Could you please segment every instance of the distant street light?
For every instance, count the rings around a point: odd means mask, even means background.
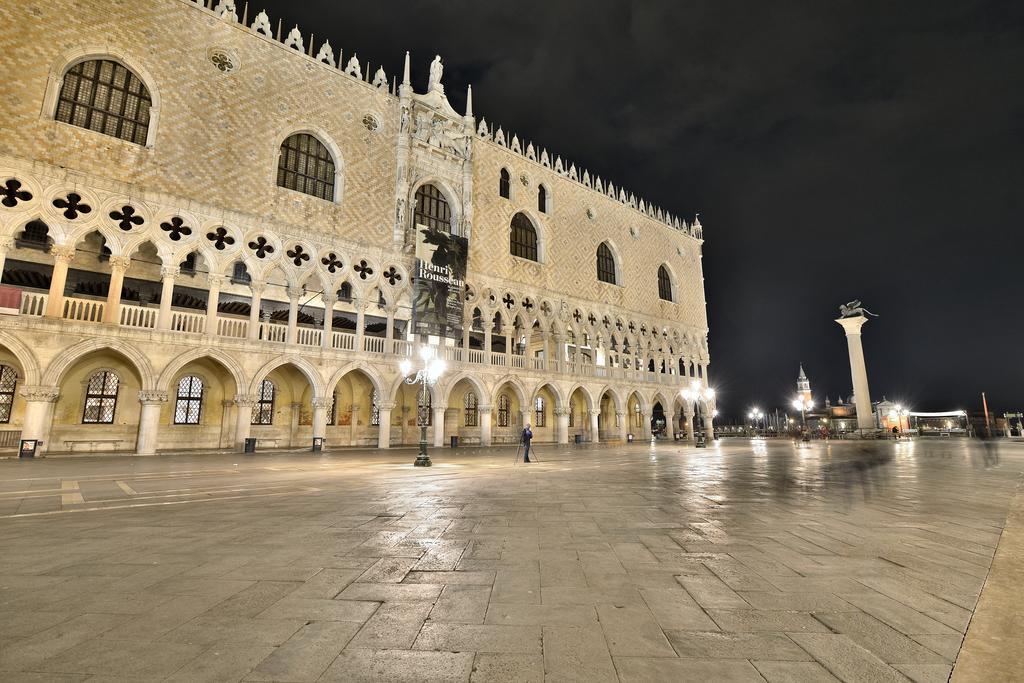
[[[813,409],[813,401],[806,399],[803,397],[799,397],[792,402],[793,407],[801,411],[801,423],[802,429],[806,430],[806,411]]]
[[[747,416],[754,421],[755,432],[759,432],[760,430],[759,422],[766,416],[761,410],[756,407],[754,407]]]
[[[445,361],[436,356],[436,347],[424,345],[419,348],[419,356],[422,362],[422,367],[416,370],[415,376],[410,376],[413,370],[413,362],[407,357],[398,364],[407,384],[412,385],[420,384],[420,388],[417,397],[417,422],[420,428],[419,452],[413,465],[430,467],[432,463],[427,452],[427,439],[426,430],[429,419],[427,400],[429,393],[429,387],[434,385],[446,369]]]

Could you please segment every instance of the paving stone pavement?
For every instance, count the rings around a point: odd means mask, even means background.
[[[412,468],[410,453],[373,451],[327,454],[190,455],[0,461],[0,680],[346,681],[361,680],[458,681],[622,680],[807,681],[946,681],[958,656],[1024,469],[1024,444],[1006,442],[994,456],[965,441],[922,441],[877,444],[726,441],[704,450],[670,444],[557,448],[538,445],[539,463],[513,465],[511,450],[435,450],[433,469]]]

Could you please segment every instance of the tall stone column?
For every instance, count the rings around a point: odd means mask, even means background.
[[[390,447],[390,435],[392,416],[392,410],[395,406],[395,402],[380,402],[378,405],[379,424],[378,429],[378,448],[382,449],[386,449]]]
[[[14,245],[13,239],[9,238],[0,239],[0,277],[1,279],[5,265],[5,261],[7,253]]]
[[[293,345],[297,344],[297,319],[299,303],[302,293],[301,287],[288,287],[286,291],[289,301],[289,308],[286,343],[289,345]]]
[[[248,330],[248,340],[253,341],[259,339],[260,325],[260,311],[262,294],[266,287],[265,283],[256,281],[250,282],[251,294],[250,310]]]
[[[251,431],[252,415],[252,409],[255,402],[253,396],[237,394],[234,400],[236,408],[235,446],[241,450],[244,445],[245,439],[249,437]]]
[[[156,328],[159,330],[169,330],[171,321],[171,306],[173,298],[173,292],[176,278],[179,274],[181,268],[174,266],[162,266],[161,271],[162,283],[161,296]]]
[[[520,413],[520,425],[519,423],[520,430],[524,428],[526,424],[530,423],[532,428],[537,426],[532,424],[533,421],[532,416],[532,411],[528,409],[522,410],[521,408]]]
[[[333,309],[335,302],[335,298],[324,294],[322,298],[324,309],[324,318],[322,328],[322,335],[321,346],[324,350],[332,348],[333,342]]]
[[[48,439],[50,433],[54,407],[60,393],[59,386],[41,386],[29,385],[20,387],[19,393],[26,403],[21,435],[21,439],[34,439],[40,442],[37,452],[44,452],[49,449]]]
[[[360,405],[353,403],[350,409],[350,445],[354,446],[358,444],[359,424],[359,413]]]
[[[684,415],[685,423],[686,441],[691,444],[695,442],[694,429],[694,412],[691,403],[687,402],[684,406]]]
[[[319,438],[325,438],[327,422],[328,417],[327,412],[331,403],[331,399],[329,398],[314,398],[312,401],[312,407],[313,411],[312,418],[312,435],[314,439]]]
[[[75,256],[76,251],[73,246],[53,246],[50,253],[54,258],[54,262],[46,308],[45,317],[58,318],[63,317],[64,293],[69,266]]]
[[[600,443],[599,422],[600,410],[594,410],[589,410],[590,424],[590,439],[592,443]]]
[[[432,418],[433,442],[434,447],[443,447],[444,443],[445,427],[445,407],[441,406],[434,406]]]
[[[124,275],[130,265],[131,259],[125,256],[112,256],[109,261],[111,269],[111,274],[107,298],[104,309],[102,321],[107,324],[112,324],[116,325],[120,323],[120,309]]]
[[[168,391],[143,390],[138,392],[138,397],[141,407],[136,448],[136,455],[152,455],[156,453],[156,449],[159,426],[159,419],[162,406],[168,401]]]
[[[208,296],[206,312],[205,332],[208,337],[214,337],[218,336],[218,309],[220,290],[223,283],[226,278],[222,275],[210,273],[208,277]]]
[[[621,440],[624,442],[628,442],[628,422],[626,419],[626,411],[616,411],[616,418]]]
[[[218,442],[218,449],[231,448],[232,438],[233,440],[234,425],[232,421],[235,401],[228,399],[222,400],[222,413],[220,434]]]
[[[643,438],[649,439],[652,435],[652,427],[651,423],[652,417],[652,411],[641,412],[641,427]]]
[[[492,442],[492,405],[478,405],[478,412],[480,428],[480,442],[481,446],[490,446]]]
[[[567,444],[569,441],[569,412],[565,409],[556,409],[554,413],[555,415],[557,433],[556,438],[556,443]]]
[[[365,326],[365,313],[367,305],[365,299],[359,299],[354,302],[356,309],[357,316],[356,325],[356,330],[355,349],[357,353],[362,353],[364,350]]]
[[[292,448],[296,446],[296,442],[302,404],[297,402],[292,402],[290,405],[288,443],[288,447]]]
[[[874,429],[875,425],[873,420],[869,388],[866,367],[861,339],[861,328],[867,319],[864,315],[836,319],[837,323],[844,328],[847,340],[858,425],[858,429]]]

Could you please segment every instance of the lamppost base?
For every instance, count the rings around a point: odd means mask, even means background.
[[[419,454],[414,462],[414,466],[419,467],[428,467],[433,466],[428,454]]]

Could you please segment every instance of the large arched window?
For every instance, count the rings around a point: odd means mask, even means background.
[[[288,137],[281,145],[278,165],[277,184],[281,187],[311,195],[329,201],[334,201],[335,169],[335,162],[329,150],[318,138],[306,133],[297,133]]]
[[[176,398],[174,418],[174,423],[182,425],[200,425],[201,408],[204,388],[202,380],[196,376],[185,376],[179,380]]]
[[[465,394],[464,401],[464,425],[468,427],[474,427],[478,426],[478,400],[476,395],[473,391],[469,391]]]
[[[89,378],[86,389],[86,397],[82,421],[84,423],[113,424],[119,385],[119,378],[113,371],[102,370],[95,373]]]
[[[548,213],[549,195],[547,188],[542,185],[538,185],[538,210],[542,213]]]
[[[256,425],[273,425],[274,406],[276,389],[272,381],[264,379],[260,386],[256,401],[253,406],[251,424]]]
[[[451,207],[442,192],[434,185],[427,183],[418,188],[415,194],[414,220],[416,225],[423,225],[432,229],[452,234]]]
[[[510,238],[510,251],[511,255],[538,262],[538,245],[537,232],[529,218],[524,213],[520,212],[514,215],[511,221]]]
[[[498,399],[498,406],[497,419],[498,427],[508,427],[510,422],[510,400],[506,394],[501,394]]]
[[[535,411],[534,424],[535,427],[546,427],[546,403],[544,398],[540,396],[535,398],[534,413]]]
[[[65,72],[54,116],[55,120],[108,135],[141,145],[146,145],[152,104],[150,93],[139,77],[118,62],[104,59],[80,61]]]
[[[602,242],[598,247],[596,260],[597,266],[597,276],[600,281],[612,284],[616,284],[616,270],[614,257],[611,250],[606,243]]]
[[[17,373],[14,368],[6,365],[0,365],[0,423],[6,424],[10,422],[12,411],[17,381]]]
[[[659,267],[658,274],[658,287],[660,300],[673,301],[673,290],[671,277],[666,267],[663,265]]]
[[[510,199],[511,195],[511,179],[509,171],[503,167],[500,172],[499,187],[499,195],[503,198]]]

